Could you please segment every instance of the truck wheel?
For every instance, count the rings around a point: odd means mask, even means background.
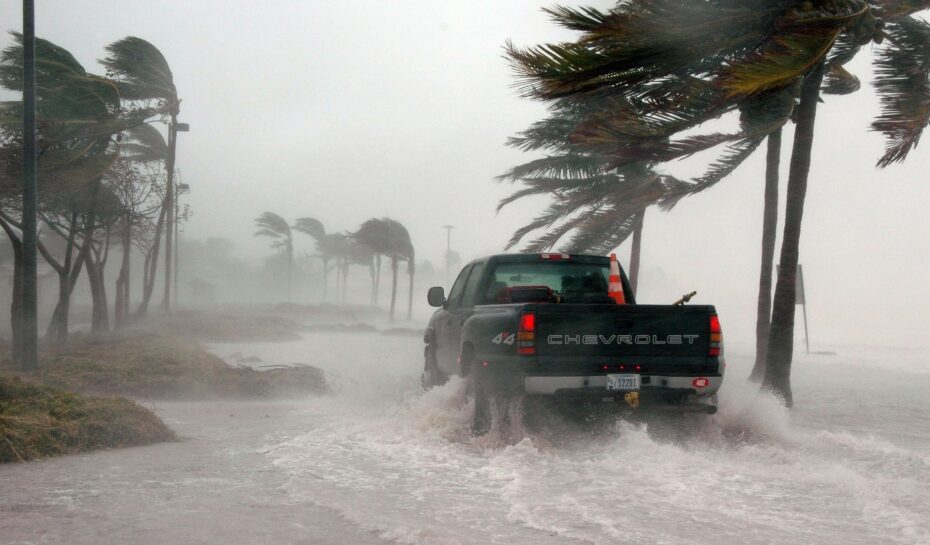
[[[443,385],[449,378],[440,370],[436,361],[435,354],[432,348],[428,346],[425,351],[424,358],[424,370],[421,376],[421,384],[424,389],[428,390],[434,387]]]
[[[486,387],[482,382],[477,371],[477,367],[472,365],[470,376],[471,388],[474,398],[474,413],[472,425],[472,433],[477,436],[483,435],[490,430],[492,419],[489,394]]]

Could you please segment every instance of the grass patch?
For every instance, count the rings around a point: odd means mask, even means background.
[[[34,379],[50,387],[94,395],[118,395],[146,399],[195,400],[217,398],[242,398],[257,399],[303,395],[328,391],[323,371],[309,366],[282,366],[263,371],[245,367],[231,367],[192,340],[153,334],[136,333],[123,335],[84,336],[76,334],[67,349],[49,349],[42,352],[39,370]],[[8,359],[1,370],[17,372]]]
[[[98,449],[143,445],[175,439],[174,434],[156,415],[128,399],[88,397],[26,382],[14,376],[0,376],[0,462],[24,461],[42,457],[69,454]]]

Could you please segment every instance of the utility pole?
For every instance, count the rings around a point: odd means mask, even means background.
[[[36,100],[35,8],[33,0],[23,0],[23,162],[24,174],[23,183],[22,242],[22,253],[21,322],[20,326],[22,367],[26,372],[38,369],[37,338],[37,230],[36,219],[37,197]]]
[[[179,263],[179,248],[180,244],[179,229],[180,218],[179,214],[180,210],[179,204],[180,188],[180,183],[176,188],[175,194],[174,213],[175,218],[174,225],[174,259],[173,282],[173,305],[177,308],[178,277]]]
[[[455,227],[451,225],[446,225],[442,228],[447,230],[447,247],[445,255],[446,273],[446,282],[448,283],[450,275],[450,262],[451,240],[451,231]]]
[[[179,226],[181,218],[187,220],[188,214],[188,205],[185,205],[185,211],[183,215],[181,213],[181,208],[179,204],[179,196],[189,192],[189,185],[182,182],[177,185],[175,195],[175,235],[174,258],[173,300],[173,305],[177,308],[178,302],[179,276],[179,261],[180,233]]]

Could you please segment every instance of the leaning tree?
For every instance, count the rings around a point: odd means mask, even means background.
[[[114,80],[119,90],[121,98],[132,107],[156,111],[167,118],[168,130],[168,140],[164,164],[167,179],[165,189],[164,207],[166,211],[165,254],[165,287],[161,306],[167,312],[170,308],[170,301],[174,242],[175,208],[175,190],[174,175],[176,160],[177,134],[179,130],[178,117],[181,100],[178,95],[170,66],[162,53],[151,43],[138,37],[130,36],[109,44],[106,48],[108,55],[100,61],[107,70],[107,76]]]
[[[841,67],[869,41],[899,43],[892,34],[907,35],[906,27],[914,38],[911,49],[923,46],[924,34],[910,14],[925,7],[921,2],[847,0],[799,1],[757,0],[735,3],[728,0],[631,0],[619,2],[613,10],[557,8],[549,11],[562,24],[584,34],[575,42],[520,49],[510,46],[508,53],[516,68],[526,95],[547,101],[596,94],[616,96],[621,107],[590,118],[578,133],[587,138],[618,132],[629,137],[629,127],[643,127],[647,130],[617,154],[617,164],[635,159],[670,160],[729,143],[722,157],[682,195],[706,189],[740,164],[778,126],[751,120],[737,133],[704,135],[668,141],[668,136],[741,107],[747,99],[800,86],[788,187],[785,227],[767,351],[768,362],[763,386],[791,403],[790,370],[793,337],[795,282],[800,224],[809,169],[814,117],[821,86],[855,87],[858,81]],[[896,115],[884,115],[875,128],[885,131],[892,143],[883,160],[896,160],[913,145],[930,116],[930,111],[906,107],[900,80],[910,82],[912,88],[927,85],[927,71],[920,63],[897,63],[883,79],[896,89],[882,104]],[[883,31],[877,17],[908,21]],[[883,51],[907,48],[897,45],[878,50]],[[678,197],[670,197],[665,202],[673,206]]]
[[[265,211],[255,220],[255,224],[258,229],[254,236],[265,236],[271,238],[271,247],[275,249],[281,249],[284,253],[286,258],[287,278],[287,298],[289,302],[291,298],[293,263],[294,261],[294,251],[292,231],[290,226],[286,220],[280,216],[274,213]]]

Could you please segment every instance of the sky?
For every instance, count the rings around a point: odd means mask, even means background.
[[[495,213],[497,201],[514,188],[497,184],[493,177],[534,157],[505,147],[506,138],[546,115],[544,105],[519,98],[502,48],[508,39],[522,46],[573,38],[570,32],[555,27],[541,9],[552,1],[510,0],[359,2],[265,0],[261,2],[102,0],[37,0],[37,34],[70,50],[89,71],[98,72],[105,45],[130,34],[155,43],[171,65],[182,102],[180,120],[191,124],[191,131],[179,136],[178,168],[193,192],[183,197],[194,211],[185,237],[223,236],[235,240],[240,254],[257,258],[269,253],[266,239],[255,239],[252,219],[267,209],[290,219],[307,215],[320,219],[330,232],[352,230],[367,218],[389,216],[407,225],[419,257],[439,264],[445,245],[444,225],[453,224],[452,247],[468,258],[500,252],[513,231],[543,209],[545,198],[522,202]],[[879,107],[869,83],[868,49],[848,67],[865,81],[862,90],[848,97],[827,97],[819,109],[801,246],[813,343],[928,346],[930,306],[930,179],[930,143],[917,148],[905,164],[877,170],[875,163],[882,150],[882,137],[867,130]],[[650,209],[645,220],[640,301],[661,303],[697,289],[696,303],[716,304],[732,337],[750,341],[754,328],[760,246],[764,153],[757,153],[726,181],[665,213]],[[0,18],[10,30],[20,26],[20,1],[0,0]],[[667,172],[686,178],[702,173],[699,159],[668,166]],[[782,198],[792,134],[789,126],[783,143]],[[624,263],[628,258],[628,244],[617,251]]]

